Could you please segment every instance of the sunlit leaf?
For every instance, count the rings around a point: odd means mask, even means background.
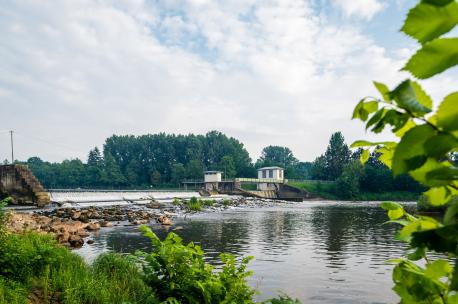
[[[405,133],[417,125],[415,123],[413,120],[409,119],[402,127],[395,131],[394,129],[393,131],[397,137],[401,137],[405,135]]]
[[[450,203],[450,204],[447,209],[444,216],[444,224],[449,225],[458,223],[458,197],[453,197]]]
[[[367,99],[362,99],[357,105],[354,110],[352,117],[352,119],[360,118],[362,121],[366,121],[368,117],[368,115],[378,110],[378,101],[373,100],[371,101],[364,101]]]
[[[403,70],[411,72],[416,77],[420,79],[426,79],[442,72],[458,64],[458,38],[441,38],[432,41],[426,44],[414,54],[403,68]]]
[[[423,218],[417,221],[413,222],[406,226],[401,229],[398,236],[399,239],[405,241],[409,241],[413,233],[416,232],[435,229],[441,226],[440,225],[436,220],[428,217],[423,217]]]
[[[440,206],[446,204],[450,198],[450,194],[447,190],[446,187],[433,187],[424,193],[428,199],[429,203],[433,206]]]
[[[389,89],[385,84],[378,82],[374,81],[373,83],[376,88],[382,96],[384,101],[390,102],[391,101],[389,93]]]
[[[370,156],[370,152],[367,150],[363,150],[360,156],[360,160],[361,164],[363,164],[364,165],[368,160]]]
[[[445,260],[437,260],[433,262],[426,265],[425,275],[433,279],[437,279],[448,276],[451,273],[452,269],[451,265]]]
[[[410,172],[409,173],[414,179],[423,184],[432,187],[438,187],[448,185],[449,182],[446,178],[445,181],[439,172],[438,178],[431,178],[430,172],[432,172],[446,168],[450,166],[450,164],[445,162],[441,162],[433,158],[428,158],[425,164],[420,168]]]
[[[432,101],[430,97],[426,94],[419,84],[413,81],[409,80],[405,80],[392,91],[390,95],[396,102],[400,107],[410,112],[418,115],[422,115],[430,112],[432,107]]]
[[[428,156],[437,158],[442,157],[452,150],[456,149],[458,146],[458,139],[451,135],[447,134],[440,134],[430,138],[424,143],[424,150]]]
[[[407,18],[401,30],[419,41],[420,43],[424,43],[436,38],[450,31],[458,22],[458,4],[454,1],[444,6],[437,6],[426,3],[420,3],[415,7],[409,11]]]
[[[374,146],[382,145],[393,146],[397,144],[394,142],[371,142],[363,140],[358,140],[354,142],[353,142],[350,147],[353,148],[363,147]]]
[[[445,130],[449,131],[458,130],[458,92],[455,92],[445,97],[439,107],[436,115],[437,125]]]
[[[426,140],[427,140],[435,134],[435,130],[429,125],[420,125],[411,129],[406,133],[397,146],[393,156],[392,168],[394,175],[398,175],[404,173],[414,170],[420,167],[425,163],[426,159],[424,155],[424,150],[423,146]]]
[[[380,207],[385,210],[394,210],[403,209],[403,208],[399,203],[393,202],[384,202],[382,203],[381,203]]]

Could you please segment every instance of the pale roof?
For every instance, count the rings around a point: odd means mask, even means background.
[[[283,168],[277,166],[273,166],[271,167],[265,167],[257,169],[257,171],[266,170],[278,169],[283,170]]]

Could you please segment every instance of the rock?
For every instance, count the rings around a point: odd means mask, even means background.
[[[141,220],[137,220],[133,221],[133,224],[136,225],[140,225],[147,224],[148,222],[148,220],[143,219]]]
[[[145,205],[148,208],[155,209],[159,209],[161,206],[162,205],[157,202],[151,202]]]
[[[77,235],[83,238],[89,236],[89,234],[86,230],[82,229],[80,229],[77,231]]]
[[[98,223],[92,223],[88,225],[86,229],[87,229],[91,231],[99,230],[100,228],[100,224]]]
[[[94,242],[94,240],[90,239],[91,240],[87,240],[87,244],[93,244]]]
[[[70,235],[68,231],[64,231],[60,233],[58,233],[56,238],[59,243],[62,244],[67,243],[69,241]]]
[[[101,221],[99,222],[102,228],[103,227],[112,227],[113,225],[111,222],[107,221]]]
[[[158,222],[163,225],[172,225],[172,220],[171,222],[170,218],[165,215],[163,215],[158,218]]]
[[[84,245],[84,241],[80,236],[76,235],[71,235],[68,241],[72,247],[77,248],[78,248]]]
[[[184,228],[182,226],[178,226],[174,228],[175,231],[179,230],[183,230]]]
[[[72,214],[71,218],[74,220],[76,220],[80,218],[81,214],[82,213],[78,211],[74,211]]]

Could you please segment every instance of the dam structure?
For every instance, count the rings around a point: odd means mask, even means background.
[[[222,179],[223,171],[208,171],[204,172],[204,180],[186,180],[182,182],[185,189],[192,187],[199,190],[207,195],[224,194],[231,195],[240,195],[250,197],[269,199],[278,199],[283,200],[300,201],[312,198],[312,194],[299,188],[293,187],[287,184],[288,180],[284,178],[284,170],[280,167],[266,167],[258,169],[258,178],[244,178]]]

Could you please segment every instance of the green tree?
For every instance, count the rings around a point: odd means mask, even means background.
[[[219,169],[225,174],[224,178],[232,178],[236,176],[236,170],[234,161],[232,157],[233,156],[226,155],[224,156],[223,156],[219,165]]]
[[[203,173],[204,169],[203,166],[202,161],[194,159],[196,160],[192,160],[187,164],[186,169],[186,174],[187,178],[194,179],[202,179],[203,177]]]
[[[279,166],[284,168],[289,167],[295,166],[298,162],[298,161],[294,156],[292,151],[288,147],[274,146],[269,146],[262,149],[261,155],[257,162],[257,167],[274,166]]]
[[[180,185],[180,184],[186,177],[186,170],[183,164],[179,163],[175,164],[174,164],[172,168],[172,183],[176,185]]]
[[[102,183],[105,185],[118,187],[126,184],[126,180],[114,158],[111,153],[107,152],[106,152],[104,156],[104,163],[103,170]]]
[[[397,235],[398,239],[409,244],[406,255],[390,262],[396,264],[393,271],[394,291],[401,297],[401,303],[458,303],[458,168],[451,155],[458,150],[458,92],[454,92],[446,96],[434,112],[432,100],[416,80],[406,79],[392,90],[384,84],[374,81],[375,88],[380,92],[381,98],[366,97],[358,103],[353,113],[353,118],[366,122],[366,128],[375,133],[381,133],[387,126],[398,137],[399,141],[370,142],[363,140],[354,142],[351,147],[368,147],[360,159],[364,163],[370,150],[375,150],[379,155],[379,159],[390,168],[396,177],[406,173],[429,189],[424,192],[426,202],[435,207],[446,206],[446,211],[441,219],[421,215],[417,217],[407,213],[401,205],[389,201],[382,204],[391,222],[401,224],[402,228]],[[458,38],[441,38],[458,24],[458,3],[454,0],[430,0],[419,2],[409,13],[401,30],[421,43],[420,49],[409,59],[403,69],[419,79],[426,79],[443,72],[458,63]],[[429,253],[434,252],[437,258],[430,260]]]
[[[324,155],[325,165],[325,173],[326,179],[332,180],[336,180],[342,173],[344,166],[349,162],[351,154],[350,150],[346,144],[343,136],[341,132],[335,132],[331,137],[326,151]]]
[[[360,185],[363,174],[363,167],[359,161],[352,161],[344,165],[342,174],[337,178],[336,183],[337,190],[340,196],[347,199],[351,199],[355,198],[359,195],[360,191]]]

